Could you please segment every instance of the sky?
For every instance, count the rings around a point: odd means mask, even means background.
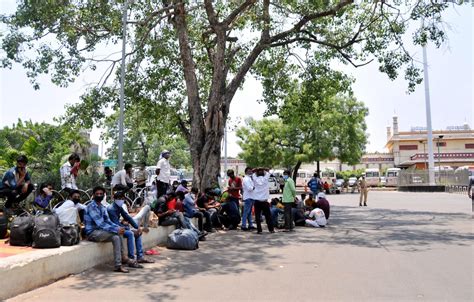
[[[467,123],[474,129],[473,71],[474,49],[474,38],[473,7],[468,4],[461,6],[453,6],[444,13],[444,21],[449,24],[448,35],[448,42],[438,49],[432,43],[427,46],[431,102],[431,112],[433,129],[440,130],[450,126],[460,125]],[[355,68],[349,66],[342,68],[356,79],[353,89],[358,100],[363,101],[370,111],[366,120],[368,128],[369,142],[366,148],[368,152],[383,152],[386,141],[386,126],[391,125],[393,116],[398,115],[400,131],[408,131],[413,126],[426,126],[424,84],[418,85],[414,93],[407,94],[407,83],[403,78],[403,72],[400,78],[392,82],[385,74],[378,72],[378,66],[375,62],[363,67]],[[101,76],[102,72],[84,74],[77,79],[75,83],[66,88],[60,88],[51,83],[47,75],[40,78],[41,89],[36,91],[32,87],[21,66],[14,66],[12,70],[0,69],[0,127],[10,126],[20,118],[40,122],[53,122],[53,118],[64,114],[64,105],[78,102],[80,96],[91,83]],[[233,122],[250,117],[261,119],[266,106],[256,103],[261,98],[262,86],[254,79],[250,78],[246,82],[242,91],[237,93],[231,105],[231,113],[230,117]],[[234,131],[228,131],[228,156],[236,156],[240,150]],[[15,10],[15,0],[0,0],[0,13],[9,13]],[[422,48],[408,47],[409,52],[415,55],[416,60],[422,61]],[[99,144],[100,129],[94,129],[91,134],[92,141]]]

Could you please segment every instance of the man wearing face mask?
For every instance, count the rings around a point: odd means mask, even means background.
[[[121,237],[125,232],[125,228],[114,223],[110,219],[106,207],[101,204],[106,191],[103,187],[98,186],[93,189],[93,200],[88,204],[85,216],[85,233],[88,239],[88,240],[96,242],[112,242],[113,246],[114,262],[114,271],[124,273],[130,272],[122,266],[122,241]]]
[[[210,213],[206,211],[202,211],[198,208],[196,204],[196,200],[198,193],[198,188],[192,187],[190,193],[186,194],[184,200],[183,204],[184,210],[184,215],[189,218],[198,218],[198,227],[200,231],[204,230],[208,232],[212,232],[212,225]],[[205,223],[203,223],[204,217],[205,219]]]
[[[84,204],[80,203],[80,192],[77,190],[72,190],[69,195],[69,199],[65,201],[58,207],[54,211],[58,216],[62,225],[67,225],[74,224],[78,223],[78,215],[82,223],[84,220],[84,213],[87,207]]]
[[[285,169],[283,177],[285,181],[285,185],[283,191],[282,202],[284,206],[285,226],[285,232],[293,231],[293,226],[292,205],[296,196],[296,188],[293,179],[289,177],[290,175],[290,171]]]
[[[111,221],[116,224],[126,229],[123,235],[127,240],[129,267],[134,268],[144,268],[138,263],[153,263],[154,261],[149,260],[144,257],[144,253],[142,243],[142,234],[143,230],[129,214],[125,211],[124,206],[124,192],[119,191],[114,194],[114,202],[107,207],[107,211]],[[136,254],[137,256],[135,261],[135,247],[136,249]],[[132,230],[129,225],[130,225],[134,228]],[[122,218],[122,223],[120,222]]]

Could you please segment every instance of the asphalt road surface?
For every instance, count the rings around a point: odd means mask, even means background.
[[[374,192],[369,192],[369,206],[359,208],[357,194],[328,195],[332,207],[328,227],[319,229],[307,228],[297,228],[294,233],[258,234],[239,231],[219,232],[210,235],[197,251],[174,251],[160,248],[161,255],[153,257],[157,263],[147,265],[145,269],[135,270],[128,274],[111,273],[111,264],[101,266],[16,297],[9,301],[219,301],[223,302],[236,301],[473,301],[473,262],[474,258],[471,201],[465,196],[441,193]]]

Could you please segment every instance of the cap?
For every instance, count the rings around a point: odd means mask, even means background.
[[[319,192],[321,193],[318,193],[317,198],[319,199],[323,199],[324,198],[325,200],[325,194],[323,192]]]

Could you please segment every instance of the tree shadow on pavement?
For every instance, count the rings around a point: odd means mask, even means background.
[[[158,262],[147,266],[142,270],[134,270],[129,274],[119,276],[111,271],[111,266],[102,265],[75,277],[78,281],[70,287],[77,290],[106,289],[124,287],[137,292],[137,297],[155,301],[168,301],[177,299],[176,292],[180,290],[179,281],[195,275],[208,276],[237,275],[257,269],[271,271],[275,269],[269,264],[285,260],[277,252],[270,253],[269,248],[283,248],[287,246],[306,245],[313,249],[324,248],[329,245],[343,248],[347,246],[411,252],[420,252],[446,245],[469,246],[474,238],[469,228],[455,227],[454,223],[470,226],[471,220],[470,215],[459,213],[445,213],[422,211],[408,211],[340,206],[332,206],[328,227],[324,228],[297,228],[296,232],[270,234],[264,231],[263,235],[238,231],[220,232],[209,235],[207,241],[200,243],[200,248],[195,251],[184,251],[166,250],[159,256],[152,257]],[[168,284],[174,281],[178,284]]]

